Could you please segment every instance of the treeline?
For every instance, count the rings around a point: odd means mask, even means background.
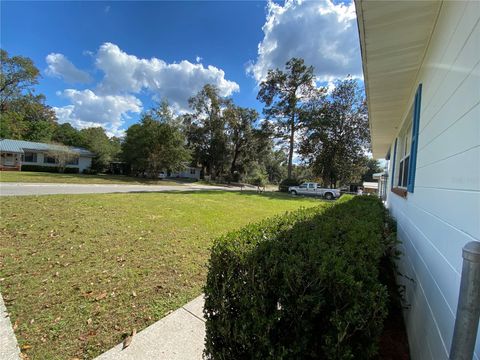
[[[275,150],[272,129],[267,122],[260,122],[258,114],[255,110],[236,106],[232,99],[221,98],[216,87],[206,84],[201,91],[189,100],[190,112],[176,117],[166,100],[142,115],[140,122],[128,128],[122,146],[122,157],[136,175],[143,174],[154,177],[162,170],[180,171],[186,165],[200,167],[204,176],[213,180],[231,182],[246,181],[252,183],[279,182],[285,175],[283,151]]]
[[[97,127],[78,130],[67,123],[59,124],[54,110],[46,104],[44,94],[35,94],[35,87],[38,83],[40,76],[40,72],[29,58],[18,56],[9,57],[8,53],[0,48],[1,73],[0,78],[0,138],[23,140],[50,143],[58,143],[70,146],[83,147],[97,154],[92,163],[92,171],[105,171],[111,162],[119,159],[121,148],[121,140],[115,137],[109,138],[102,127]]]
[[[45,104],[45,96],[35,94],[34,87],[38,82],[39,72],[30,59],[19,56],[10,57],[1,49],[2,70],[0,86],[1,105],[0,137],[45,142],[54,142],[87,148],[96,154],[92,167],[95,172],[109,171],[111,162],[121,162],[124,170],[131,175],[157,177],[160,171],[178,171],[188,166],[201,167],[203,176],[216,181],[262,183],[277,183],[284,179],[315,180],[332,187],[371,178],[371,173],[381,171],[376,161],[369,160],[366,155],[370,145],[367,110],[363,92],[356,80],[351,78],[336,82],[332,90],[317,86],[313,67],[305,65],[303,60],[294,58],[287,62],[284,70],[270,70],[266,78],[259,86],[258,100],[264,104],[262,117],[253,109],[237,106],[232,99],[221,97],[217,88],[208,84],[189,100],[189,111],[177,116],[166,100],[143,113],[139,122],[127,128],[125,138],[108,137],[102,127],[77,130],[69,124],[59,124],[53,110]]]

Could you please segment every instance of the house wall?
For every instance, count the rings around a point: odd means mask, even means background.
[[[88,157],[80,157],[78,166],[79,168],[79,172],[81,173],[86,169],[91,168],[92,158]]]
[[[78,165],[67,165],[67,167],[72,168],[77,168],[78,166],[80,174],[83,170],[84,170],[91,167],[92,160],[93,159],[89,157],[85,157],[81,156],[80,158],[79,156],[79,161]],[[48,166],[57,166],[54,164],[50,164],[44,163],[44,159],[45,155],[43,152],[29,151],[30,152],[35,152],[37,155],[37,162],[27,162],[23,161],[21,165],[29,165]]]
[[[462,248],[468,241],[480,241],[480,21],[480,1],[463,2],[449,1],[442,4],[436,26],[431,39],[420,71],[417,77],[417,84],[422,83],[422,98],[415,189],[404,198],[388,191],[387,204],[397,221],[398,233],[404,255],[399,264],[399,271],[411,279],[399,276],[399,281],[406,286],[406,303],[410,308],[404,312],[413,360],[448,359],[455,321],[462,264]],[[480,360],[480,333],[477,339],[474,359]],[[410,105],[405,110],[406,117],[417,88],[412,88]],[[393,154],[393,139],[391,153]]]
[[[187,167],[184,171],[180,172],[171,173],[170,176],[170,177],[175,178],[183,178],[200,179],[200,173],[201,169],[197,168],[193,168]],[[193,175],[190,170],[194,170],[195,172]]]

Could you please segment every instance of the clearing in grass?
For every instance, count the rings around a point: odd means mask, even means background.
[[[291,197],[284,194],[265,194],[204,191],[206,192],[84,195],[60,195],[33,197],[13,197],[2,199],[0,241],[0,291],[4,297],[20,346],[30,359],[49,359],[92,358],[122,341],[122,337],[134,328],[141,330],[201,293],[207,272],[206,265],[213,239],[219,235],[272,215],[299,208],[327,204],[315,199]]]

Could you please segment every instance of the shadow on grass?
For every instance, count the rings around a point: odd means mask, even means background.
[[[281,200],[304,200],[315,201],[323,203],[333,203],[336,201],[330,201],[317,197],[295,196],[289,194],[278,192],[260,192],[248,190],[236,190],[210,189],[188,190],[187,191],[180,189],[176,190],[160,191],[132,191],[127,193],[135,194],[133,193],[142,194],[175,194],[179,195],[190,194],[201,194],[216,195],[235,194],[244,196],[249,197],[257,197],[274,199]]]
[[[86,174],[64,173],[38,172],[21,172],[13,175],[18,175],[21,183],[26,179],[33,181],[37,180],[41,182],[45,180],[57,180],[53,182],[59,182],[63,180],[71,181],[78,180],[82,183],[94,183],[97,179],[100,183],[107,182],[111,182],[123,184],[133,184],[156,185],[162,185],[163,183],[172,184],[170,183],[186,184],[195,183],[196,179],[179,178],[157,179],[146,178],[123,175],[101,174]],[[15,177],[10,181],[15,182]]]

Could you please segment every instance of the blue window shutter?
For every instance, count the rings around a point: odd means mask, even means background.
[[[395,139],[394,150],[393,155],[393,159],[391,175],[391,188],[395,187],[394,186],[395,168],[396,159],[397,141],[399,139]]]
[[[412,136],[410,156],[409,165],[409,171],[408,178],[407,191],[412,193],[414,192],[415,176],[418,144],[419,128],[421,102],[422,83],[418,87],[415,97],[414,110],[413,117]]]

